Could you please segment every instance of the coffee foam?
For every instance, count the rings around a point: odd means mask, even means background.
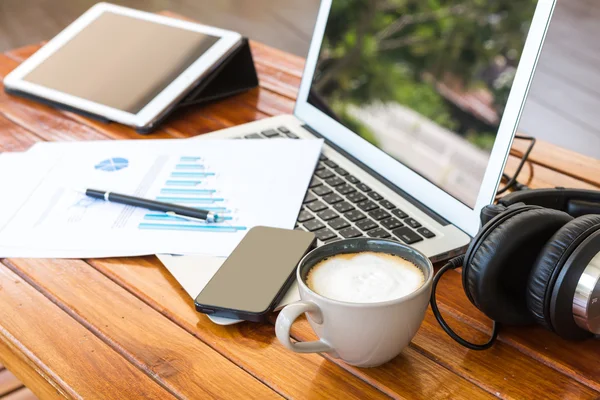
[[[413,263],[398,256],[388,254],[371,252],[363,252],[351,254],[340,254],[324,260],[314,266],[309,272],[307,278],[307,284],[311,290],[325,297],[336,300],[355,303],[372,303],[388,301],[403,297],[415,291],[423,285],[425,278],[423,272]]]

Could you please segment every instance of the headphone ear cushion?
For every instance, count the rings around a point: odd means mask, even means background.
[[[475,306],[497,322],[516,325],[529,323],[533,321],[526,304],[526,291],[530,271],[540,251],[551,236],[573,218],[567,214],[556,210],[535,208],[537,209],[525,209],[509,216],[494,228],[490,230],[477,247],[471,251],[464,270],[466,287]]]
[[[563,266],[572,252],[584,240],[591,234],[600,228],[600,215],[587,215],[576,218],[565,225],[553,235],[541,251],[531,271],[528,283],[527,294],[527,306],[536,321],[547,329],[552,330],[549,311],[551,296],[555,282]]]

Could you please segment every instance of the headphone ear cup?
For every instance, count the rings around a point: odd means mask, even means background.
[[[551,237],[541,251],[530,273],[527,290],[527,306],[536,322],[553,332],[549,309],[554,286],[559,274],[568,258],[583,241],[593,233],[600,229],[600,215],[585,215],[577,218],[566,224]]]
[[[528,206],[506,212],[505,216],[500,216],[481,232],[468,250],[463,271],[463,283],[468,296],[476,307],[497,322],[516,325],[529,323],[533,321],[526,303],[526,292],[530,271],[539,253],[549,238],[573,218],[564,212],[536,207]]]

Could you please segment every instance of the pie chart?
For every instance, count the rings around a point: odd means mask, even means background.
[[[113,172],[118,171],[122,169],[127,168],[129,163],[127,159],[118,157],[114,157],[116,158],[112,158],[104,160],[95,165],[95,169],[107,172]]]

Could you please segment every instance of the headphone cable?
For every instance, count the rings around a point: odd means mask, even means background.
[[[496,195],[501,195],[509,190],[514,187],[518,190],[522,190],[528,187],[522,184],[518,183],[517,179],[529,157],[536,143],[536,138],[529,136],[519,135],[515,135],[515,139],[530,141],[530,144],[527,149],[524,153],[516,170],[512,177],[510,177],[506,174],[502,174],[504,179],[508,180],[504,187],[498,190]]]
[[[434,277],[432,285],[432,291],[430,303],[434,316],[444,331],[453,339],[460,344],[472,350],[485,350],[491,347],[497,339],[500,325],[495,321],[493,321],[492,336],[488,342],[481,344],[477,344],[469,342],[461,337],[451,329],[442,316],[437,305],[436,294],[437,285],[444,273],[451,269],[455,269],[461,266],[464,262],[466,256],[462,255],[451,260],[439,270],[437,274]]]

